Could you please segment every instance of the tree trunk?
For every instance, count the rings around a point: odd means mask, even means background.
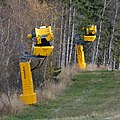
[[[114,36],[115,28],[117,15],[118,13],[118,0],[115,0],[115,14],[113,20],[113,24],[112,31],[110,39],[109,47],[108,52],[109,50],[108,55],[108,61],[109,67],[113,67],[111,66],[112,64],[112,49]]]
[[[69,0],[70,7],[69,8],[69,14],[68,27],[68,34],[67,45],[66,58],[66,65],[70,64],[69,63],[69,55],[70,43],[70,39],[71,33],[70,35],[71,31],[71,13],[72,7],[71,2],[73,1]]]
[[[106,44],[105,47],[103,55],[103,66],[106,66]]]
[[[114,55],[113,58],[113,63],[112,70],[115,70],[115,65],[116,61]]]
[[[75,45],[74,54],[74,62],[76,65],[77,61],[76,62],[77,59],[76,47],[78,45]]]
[[[92,57],[92,61],[91,61],[93,65],[95,62],[94,58],[95,60],[95,56],[96,50],[95,52],[96,48],[96,40],[93,44],[93,50],[92,54],[93,52]]]
[[[69,65],[71,63],[72,53],[73,47],[74,35],[74,28],[75,24],[74,26],[75,16],[75,7],[73,10],[73,17],[72,30],[72,34],[70,46],[70,50],[69,61]],[[75,53],[76,55],[76,51],[75,49]]]
[[[62,45],[63,39],[62,41],[63,35],[63,19],[64,11],[64,7],[62,5],[62,10],[61,23],[60,36],[60,43],[59,56],[59,67],[61,67],[62,54]]]
[[[96,46],[96,50],[95,48],[93,53],[95,53],[95,56],[94,54],[93,56],[93,61],[92,61],[94,65],[97,61],[98,54],[98,50],[100,42],[102,29],[102,23],[103,21],[101,19],[99,26],[99,33],[98,31],[99,34]],[[105,12],[106,6],[107,8],[106,4],[106,0],[104,0],[104,5],[102,13],[101,18],[103,18]],[[95,51],[96,51],[97,52],[95,52]]]
[[[65,19],[64,28],[63,41],[62,55],[61,67],[63,67],[61,68],[65,67],[65,63],[66,59],[65,60],[66,54],[66,37],[67,23],[67,4],[66,6],[66,10],[65,14],[66,12],[65,16],[66,15]]]
[[[119,62],[118,66],[118,70],[120,70],[120,61]],[[119,54],[119,61],[120,60],[120,55]]]

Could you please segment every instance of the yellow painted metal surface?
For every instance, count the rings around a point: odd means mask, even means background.
[[[93,25],[89,27],[89,30],[92,31],[92,34],[95,35],[97,31],[97,29],[96,25]]]
[[[84,41],[93,42],[94,42],[94,41],[96,38],[96,36],[84,36]]]
[[[95,35],[97,31],[97,29],[96,25],[91,25],[90,27],[86,28],[86,35],[90,35],[89,34]]]
[[[38,55],[43,56],[49,56],[53,50],[54,47],[52,46],[34,46],[33,53],[33,55],[38,56]]]
[[[96,25],[91,25],[90,27],[86,28],[85,32],[86,30],[86,32],[84,36],[84,41],[93,42],[94,42],[95,38],[96,40],[96,35],[95,35],[97,31]]]
[[[20,97],[21,101],[25,104],[36,104],[36,93],[34,93],[33,84],[32,75],[31,71],[30,64],[29,62],[20,62],[20,69],[22,80],[22,84],[23,94],[20,95]]]
[[[51,26],[44,28],[35,28],[36,37],[37,41],[37,44],[41,44],[41,36],[46,36],[46,40],[49,41],[53,39],[53,34],[51,30]]]
[[[32,37],[32,34],[28,34],[27,37],[29,39],[33,38]]]
[[[78,60],[78,63],[81,70],[86,70],[86,66],[84,54],[83,47],[82,45],[77,45],[76,48]]]

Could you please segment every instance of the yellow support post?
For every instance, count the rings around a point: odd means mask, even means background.
[[[27,105],[32,104],[36,104],[36,93],[34,93],[33,84],[32,75],[31,71],[30,64],[29,62],[20,62],[20,69],[22,80],[22,81],[23,94],[20,95],[20,97],[21,101],[25,104],[29,104]]]
[[[76,48],[77,55],[78,59],[78,63],[81,70],[86,70],[86,66],[84,54],[83,47],[82,45],[77,45]]]

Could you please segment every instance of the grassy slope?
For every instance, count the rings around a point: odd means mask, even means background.
[[[80,117],[78,118],[68,118],[68,120],[103,120],[103,118],[109,118],[113,120],[119,120],[120,118],[119,113],[120,115],[120,72],[114,71],[116,72],[108,71],[96,71],[94,72],[81,72],[74,77],[72,79],[72,85],[67,88],[65,92],[60,95],[57,99],[53,101],[49,101],[42,103],[40,103],[36,105],[29,108],[26,108],[23,112],[18,114],[14,116],[10,116],[5,119],[9,120],[37,120],[47,118],[45,119],[55,118],[74,117]]]

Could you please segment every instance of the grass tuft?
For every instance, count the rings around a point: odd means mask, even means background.
[[[70,84],[70,80],[72,77],[73,76],[80,71],[79,68],[80,67],[76,64],[77,65],[74,65],[70,67],[63,68],[60,74],[59,74],[57,79],[59,79],[59,81],[60,82],[56,83],[53,81],[49,81],[49,79],[46,85],[46,86],[42,92],[40,92],[42,91],[38,89],[36,90],[37,94],[37,98],[39,102],[47,100],[55,100],[57,96],[65,90],[67,85]]]
[[[24,107],[25,106],[21,103],[19,98],[17,94],[15,93],[14,93],[11,95],[1,94],[0,99],[0,113],[1,117],[3,115],[15,114],[19,111],[20,112]]]

